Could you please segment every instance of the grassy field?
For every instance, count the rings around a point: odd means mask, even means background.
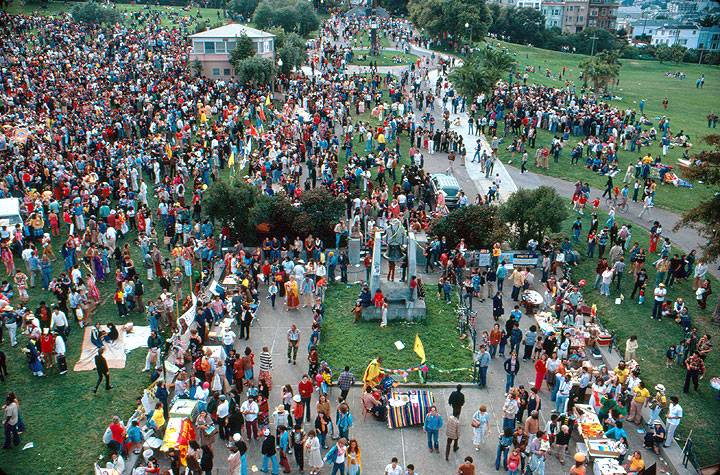
[[[588,283],[583,292],[586,302],[597,305],[598,315],[605,326],[616,335],[618,345],[624,351],[625,340],[631,335],[637,335],[640,343],[638,353],[643,379],[650,389],[659,382],[666,386],[668,395],[678,395],[685,415],[677,434],[685,438],[691,429],[699,456],[705,464],[716,462],[720,449],[720,440],[716,437],[720,430],[720,418],[707,416],[714,411],[708,412],[708,408],[717,408],[716,392],[709,385],[709,378],[719,376],[720,354],[716,349],[706,359],[707,370],[706,376],[701,382],[701,391],[682,394],[685,372],[684,368],[674,366],[668,370],[665,365],[665,352],[670,346],[679,342],[683,336],[682,328],[669,318],[659,322],[650,319],[652,308],[652,291],[654,287],[655,270],[652,264],[659,256],[647,256],[646,268],[650,277],[644,305],[639,305],[637,298],[630,300],[630,294],[634,285],[632,272],[624,274],[620,293],[612,285],[611,298],[602,296],[591,288],[595,278],[595,267],[597,260],[597,250],[594,259],[585,259],[586,246],[582,244],[576,248],[582,255],[581,263],[573,272],[573,278],[576,282],[584,278]],[[707,331],[712,337],[712,341],[720,340],[720,329],[710,322],[713,307],[717,301],[717,293],[711,296],[706,310],[701,310],[697,305],[690,280],[676,283],[668,289],[667,300],[672,301],[681,296],[688,305],[693,325],[698,328],[700,336]],[[632,241],[638,241],[641,247],[647,250],[649,243],[649,233],[637,226],[632,227]],[[572,224],[576,215],[572,214],[562,225],[569,238]],[[587,234],[590,218],[585,215],[583,237]],[[621,305],[616,305],[614,301],[621,293],[626,297]],[[712,289],[719,289],[720,282],[711,278]],[[601,224],[608,218],[603,212],[599,217]],[[630,223],[619,217],[618,223]],[[680,250],[673,249],[674,253],[682,254]]]
[[[379,322],[363,322],[353,323],[352,309],[360,292],[360,285],[334,285],[326,295],[326,315],[322,324],[322,337],[319,349],[322,358],[334,368],[341,368],[348,364],[356,375],[361,376],[370,360],[379,356],[383,357],[383,367],[395,369],[405,369],[416,366],[421,362],[413,350],[415,335],[419,335],[423,343],[429,367],[428,381],[469,381],[472,377],[472,355],[470,347],[459,339],[455,309],[457,298],[454,294],[452,304],[448,305],[437,296],[436,284],[428,282],[425,286],[426,293],[427,319],[422,323],[390,322],[386,328],[379,328]],[[406,347],[399,352],[393,344],[400,340]],[[417,372],[409,375],[408,381],[418,381]]]
[[[418,57],[413,54],[407,54],[399,51],[391,50],[381,50],[380,55],[378,56],[370,56],[368,49],[357,49],[353,51],[353,58],[350,62],[351,65],[369,66],[371,62],[377,62],[377,66],[404,66],[409,65],[417,61]]]
[[[134,15],[143,12],[160,12],[162,27],[174,27],[186,23],[181,19],[186,18],[193,24],[204,22],[209,25],[219,22],[224,22],[221,9],[193,7],[188,9],[178,6],[163,6],[115,3],[115,8],[125,14],[127,22],[132,25],[139,25],[139,21],[135,19]],[[24,4],[16,0],[4,10],[12,14],[32,14],[56,16],[68,13],[77,2],[49,2],[45,5],[33,4]]]
[[[671,119],[671,132],[676,133],[683,129],[689,135],[694,146],[690,151],[702,150],[706,147],[701,138],[718,130],[708,128],[706,117],[709,113],[720,111],[720,67],[690,64],[665,64],[655,61],[627,60],[623,59],[619,85],[611,90],[617,98],[610,102],[616,107],[638,109],[639,100],[646,99],[645,112],[648,118],[656,124],[662,115]],[[565,80],[575,83],[578,89],[583,85],[579,78],[579,65],[587,56],[563,53],[507,43],[500,43],[512,52],[518,64],[518,71],[523,72],[526,66],[535,66],[535,72],[529,73],[528,84],[541,84],[559,87],[564,85]],[[715,190],[702,184],[694,183],[694,189],[659,186],[656,197],[656,205],[678,212],[686,211],[701,199],[710,196]],[[559,164],[551,163],[549,170],[532,170],[573,181],[580,179],[587,181],[596,188],[604,186],[605,178],[585,169],[582,165],[570,165],[569,150],[579,141],[580,137],[571,137]],[[621,151],[621,178],[627,165],[636,161],[640,154]],[[664,161],[676,165],[676,159],[681,157],[683,149],[671,149]],[[538,135],[537,146],[549,145],[552,135],[544,131]],[[688,77],[684,80],[666,77],[665,72],[683,71]],[[705,74],[705,85],[703,89],[696,89],[694,80]],[[649,149],[655,156],[661,153],[660,145],[654,145]],[[564,65],[567,69],[562,82],[557,78]],[[666,96],[670,102],[667,111],[663,109],[662,102]],[[503,161],[509,160],[509,153],[502,152]],[[550,69],[551,77],[546,77],[546,69]]]

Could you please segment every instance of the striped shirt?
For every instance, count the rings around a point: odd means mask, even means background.
[[[272,357],[270,353],[268,352],[261,352],[259,356],[259,365],[260,371],[268,371],[272,370]]]

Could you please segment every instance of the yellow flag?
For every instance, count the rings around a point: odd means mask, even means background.
[[[424,347],[422,342],[420,339],[418,334],[416,334],[416,336],[414,344],[414,351],[418,356],[421,359],[421,363],[424,363],[426,359]]]
[[[235,157],[234,152],[231,152],[231,154],[228,161],[228,166],[233,167],[235,163]]]

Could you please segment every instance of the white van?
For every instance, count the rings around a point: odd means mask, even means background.
[[[13,227],[18,223],[22,224],[23,220],[20,214],[20,202],[18,198],[5,198],[0,200],[0,226],[5,224],[9,228]]]

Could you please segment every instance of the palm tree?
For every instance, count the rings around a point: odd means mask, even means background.
[[[490,94],[499,80],[514,67],[515,62],[511,55],[504,51],[499,49],[486,48],[472,53],[465,61],[461,67],[457,68],[450,73],[450,79],[459,93],[470,99],[475,97],[482,93]]]
[[[622,64],[619,61],[619,52],[607,50],[600,53],[583,61],[579,66],[583,73],[584,84],[587,86],[588,80],[592,81],[594,90],[599,91],[606,92],[609,85],[613,84],[619,75]]]

